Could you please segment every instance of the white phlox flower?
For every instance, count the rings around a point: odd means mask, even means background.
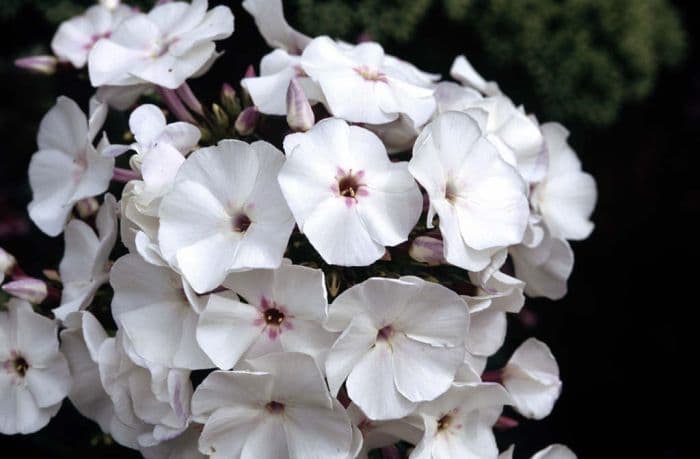
[[[56,322],[33,312],[31,305],[25,301],[13,299],[7,305],[7,311],[0,311],[0,433],[7,435],[32,433],[42,429],[58,411],[64,399],[70,391],[72,380],[67,361],[59,349]]]
[[[100,346],[109,337],[95,317],[89,311],[81,311],[69,314],[63,323],[66,328],[61,331],[61,351],[66,358],[74,381],[68,396],[71,402],[82,415],[96,422],[104,432],[112,436],[117,443],[132,448],[138,448],[137,437],[140,432],[124,423],[116,416],[113,402],[102,386],[98,364]]]
[[[125,19],[136,14],[136,10],[126,5],[116,5],[112,7],[102,4],[98,4],[88,8],[85,12],[62,23],[58,28],[51,42],[52,51],[61,61],[69,61],[75,68],[83,68],[87,62],[89,53],[97,41],[103,38],[109,38],[114,30]]]
[[[98,353],[98,366],[102,385],[114,405],[115,414],[121,422],[137,433],[135,444],[126,446],[142,449],[155,446],[161,442],[173,439],[186,430],[190,421],[190,404],[192,393],[192,387],[189,377],[190,371],[181,369],[173,369],[156,365],[150,365],[135,354],[127,337],[119,331],[115,338],[107,338],[100,346]]]
[[[29,215],[33,222],[45,233],[51,236],[56,236],[62,232],[75,203],[84,198],[95,196],[106,191],[113,173],[114,159],[100,155],[93,145],[93,140],[106,118],[106,105],[92,105],[91,116],[89,121],[74,101],[61,95],[54,107],[45,115],[41,122],[37,139],[39,149],[32,157],[29,167],[29,180],[33,194],[33,198],[28,207]]]
[[[545,139],[549,160],[548,170],[545,178],[533,188],[530,198],[533,209],[540,214],[553,237],[570,240],[579,240],[586,239],[592,231],[594,226],[589,219],[597,199],[596,183],[592,176],[581,170],[581,163],[576,154],[567,143],[569,132],[561,125],[557,123],[545,123],[541,127]]]
[[[458,295],[445,287],[414,277],[403,277],[399,279],[372,278],[354,286],[339,295],[330,307],[326,328],[342,333],[331,348],[326,361],[326,373],[331,392],[336,395],[344,381],[350,398],[371,420],[386,420],[400,418],[412,413],[418,402],[435,399],[449,388],[464,359],[465,351],[464,343],[469,325],[468,307]]]
[[[220,285],[230,272],[259,268],[275,268],[280,265],[294,222],[277,182],[277,175],[284,162],[284,155],[269,143],[260,141],[249,144],[236,140],[222,140],[217,146],[200,149],[189,156],[178,172],[176,182],[162,200],[159,210],[158,242],[163,256],[171,265],[179,270],[196,292],[201,293],[213,290]]]
[[[199,315],[196,306],[191,306],[189,298],[197,296],[178,274],[167,267],[156,266],[148,263],[136,254],[130,254],[118,259],[112,270],[110,280],[115,293],[112,302],[112,314],[119,327],[129,338],[135,353],[152,365],[159,365],[174,368],[199,369],[212,368],[213,364],[200,348],[195,336]]]
[[[288,458],[323,459],[347,459],[353,447],[353,428],[347,413],[340,403],[329,394],[321,373],[311,357],[298,353],[274,353],[248,361],[249,369],[229,372],[217,371],[210,374],[198,387],[192,399],[193,416],[196,421],[205,423],[199,442],[200,451],[214,459],[223,458],[256,458],[267,459]]]
[[[329,348],[338,335],[323,329],[322,324],[326,318],[327,303],[324,274],[321,270],[283,263],[277,270],[256,270],[231,274],[222,284],[245,299],[245,304],[233,292],[215,293],[211,295],[197,325],[197,341],[205,352],[219,368],[230,369],[242,358],[250,359],[272,352],[301,352],[311,355],[322,366]]]
[[[506,247],[521,242],[527,224],[529,212],[525,183],[515,169],[501,158],[496,147],[486,138],[477,121],[468,114],[457,112],[447,112],[440,115],[423,130],[414,147],[413,156],[408,167],[410,172],[425,189],[430,199],[427,223],[428,227],[432,227],[435,214],[439,215],[439,226],[444,243],[445,255],[447,262],[471,271],[480,271],[490,264],[493,256]]]
[[[504,405],[511,404],[511,399],[500,384],[474,382],[466,384],[455,384],[446,393],[435,400],[421,404],[416,411],[422,420],[424,435],[408,458],[412,459],[494,458],[499,454],[492,428],[500,415]]]
[[[498,271],[481,287],[477,287],[474,294],[462,296],[469,308],[470,314],[470,328],[466,343],[468,352],[476,356],[486,358],[491,356],[499,350],[505,341],[507,329],[506,313],[518,313],[524,304],[523,290],[526,283]],[[475,276],[470,272],[473,281]]]
[[[158,212],[162,198],[171,188],[180,167],[185,162],[185,155],[195,149],[201,136],[200,130],[196,126],[183,122],[167,123],[162,111],[154,105],[146,104],[138,107],[131,115],[129,119],[130,130],[134,135],[136,141],[130,145],[111,145],[111,154],[118,154],[131,148],[137,153],[130,158],[130,163],[133,170],[140,172],[142,179],[129,181],[123,190],[121,204],[123,217],[121,230],[122,238],[131,251],[137,251],[148,261],[155,264],[167,264],[162,258],[157,242],[158,222]]]
[[[562,383],[559,377],[559,369],[556,361],[546,344],[534,338],[530,338],[520,345],[513,354],[502,372],[503,384],[511,395],[514,408],[525,417],[532,419],[542,419],[550,414],[556,401],[560,395]]]
[[[71,220],[66,227],[64,235],[65,239],[65,252],[59,267],[60,278],[63,286],[60,306],[52,311],[56,318],[64,320],[68,314],[88,307],[99,287],[109,280],[109,256],[115,244],[118,232],[118,206],[113,195],[107,193],[96,218],[97,235],[85,222],[75,219]]]
[[[546,297],[554,300],[562,298],[567,293],[567,281],[573,269],[574,259],[574,254],[568,242],[562,238],[553,237],[540,216],[532,214],[522,243],[509,248],[516,276],[526,283],[524,291],[529,297]]]
[[[404,241],[419,218],[422,207],[422,197],[404,162],[391,163],[381,142],[371,131],[355,126],[350,126],[343,120],[331,118],[320,122],[307,132],[288,135],[283,142],[287,159],[279,174],[279,184],[300,229],[327,263],[348,266],[362,266],[369,265],[384,255],[386,246],[394,246]]]
[[[382,124],[396,120],[402,114],[410,118],[416,127],[422,125],[432,116],[436,105],[432,89],[415,83],[423,82],[426,78],[409,64],[394,58],[387,59],[381,46],[373,42],[365,42],[354,46],[336,42],[325,36],[321,36],[311,41],[304,49],[301,59],[301,66],[305,74],[320,85],[328,110],[334,115],[351,122]]]
[[[544,146],[543,135],[536,120],[526,114],[522,106],[516,107],[512,101],[507,96],[500,94],[485,97],[470,88],[464,88],[450,82],[443,82],[438,85],[435,92],[437,103],[437,111],[441,113],[447,111],[461,111],[469,113],[479,124],[484,134],[497,148],[502,158],[517,169],[521,176],[529,183],[539,182],[547,172],[547,152]]]
[[[190,3],[178,1],[159,4],[146,14],[137,14],[122,21],[109,38],[102,38],[95,44],[88,58],[88,69],[92,86],[129,86],[137,84],[150,83],[174,90],[188,79],[207,67],[217,55],[215,41],[227,38],[233,33],[234,19],[230,9],[225,6],[218,6],[207,12],[207,0],[194,0]]]

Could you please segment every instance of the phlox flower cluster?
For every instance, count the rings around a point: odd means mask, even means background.
[[[145,458],[345,459],[374,457],[424,459],[512,457],[513,447],[499,454],[494,429],[517,426],[518,418],[542,419],[551,413],[562,387],[557,362],[546,344],[532,337],[519,345],[503,368],[485,369],[507,340],[508,317],[520,312],[527,297],[563,298],[574,259],[569,241],[585,239],[591,232],[597,186],[568,143],[568,130],[556,123],[542,123],[477,73],[464,56],[456,57],[449,81],[384,52],[379,43],[350,44],[324,36],[311,38],[291,28],[284,19],[281,0],[244,0],[243,5],[272,49],[240,82],[239,91],[225,83],[218,103],[202,104],[187,83],[216,64],[218,43],[234,33],[234,18],[228,6],[209,7],[206,0],[160,2],[146,13],[115,1],[103,1],[60,25],[51,44],[55,60],[86,70],[95,93],[87,113],[74,101],[62,95],[42,120],[28,174],[33,196],[27,212],[41,231],[64,240],[65,252],[57,271],[45,270],[45,281],[25,274],[12,255],[0,249],[0,282],[11,297],[0,313],[0,433],[32,433],[47,425],[65,398],[122,446],[139,450]],[[101,130],[110,110],[129,110],[127,143],[113,143]],[[533,458],[575,458],[566,446],[552,444]],[[282,126],[281,138],[259,129],[264,119]]]

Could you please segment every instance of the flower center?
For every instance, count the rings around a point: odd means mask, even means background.
[[[247,231],[251,224],[252,223],[249,217],[246,214],[240,213],[233,218],[232,227],[235,232],[243,233]]]
[[[438,432],[448,429],[452,421],[452,416],[448,414],[446,414],[439,419],[437,423],[437,428]]]
[[[348,199],[351,202],[357,200],[358,196],[366,196],[368,193],[366,189],[366,184],[362,182],[364,175],[364,171],[359,171],[354,174],[351,169],[347,172],[339,168],[336,176],[337,184],[337,190],[338,196]]]
[[[377,336],[377,340],[382,340],[386,341],[387,340],[392,336],[394,332],[393,328],[389,325],[388,325],[379,330]]]
[[[445,197],[447,201],[453,204],[457,201],[458,195],[458,191],[456,187],[453,182],[449,181],[448,181],[446,185],[445,193]]]
[[[13,359],[5,363],[5,367],[10,371],[15,373],[23,378],[30,366],[24,357],[14,353]]]
[[[377,70],[371,68],[365,65],[360,66],[356,67],[355,66],[354,71],[361,76],[364,80],[369,81],[373,81],[378,82],[376,81],[387,83],[386,74]]]
[[[280,414],[284,411],[285,405],[282,403],[275,401],[269,401],[271,402],[267,403],[265,407],[268,412],[272,414]]]
[[[270,308],[265,311],[264,316],[266,324],[269,325],[279,326],[284,322],[285,318],[285,314],[279,310],[275,308]]]

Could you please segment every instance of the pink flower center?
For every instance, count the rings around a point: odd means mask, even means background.
[[[350,168],[347,172],[339,167],[336,175],[337,189],[332,190],[338,194],[338,196],[346,199],[346,204],[350,206],[357,202],[358,198],[359,197],[368,195],[367,185],[363,181],[364,175],[364,171],[360,170],[355,173]]]
[[[281,334],[284,329],[289,330],[293,329],[293,325],[291,321],[294,317],[285,307],[263,297],[260,304],[262,311],[261,317],[254,321],[254,325],[263,327],[263,332],[266,331],[270,340],[275,340]]]
[[[365,65],[361,65],[353,69],[356,73],[360,75],[363,79],[367,81],[382,82],[386,83],[387,81],[386,74],[377,70],[371,68]]]
[[[16,351],[12,350],[10,354],[11,358],[3,363],[3,367],[7,372],[18,376],[23,379],[30,366],[30,365],[24,357]]]

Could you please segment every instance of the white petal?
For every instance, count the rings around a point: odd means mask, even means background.
[[[260,320],[262,316],[260,311],[254,307],[222,294],[212,294],[204,311],[200,316],[196,333],[197,341],[206,354],[219,368],[228,369],[232,368],[235,364],[247,351],[264,331],[262,325],[255,325],[256,320]]]
[[[362,357],[354,367],[347,379],[347,389],[350,399],[360,407],[370,419],[381,420],[401,418],[411,413],[415,407],[414,403],[401,395],[394,382],[394,367],[392,351],[385,341],[378,341],[374,347]]]
[[[329,410],[310,406],[296,407],[290,406],[285,409],[285,420],[284,425],[290,457],[302,459],[316,457],[346,459],[349,453],[352,442],[352,428],[345,410],[339,402],[334,401],[334,410]]]

